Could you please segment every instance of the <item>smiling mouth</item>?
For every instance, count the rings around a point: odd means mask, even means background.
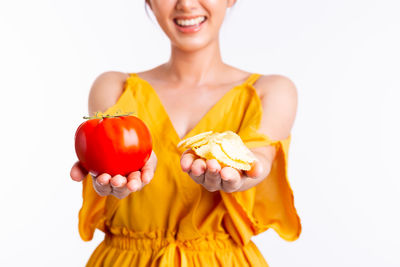
[[[204,16],[197,16],[199,17],[189,18],[190,19],[182,18],[175,18],[174,21],[177,26],[185,28],[197,27],[198,26],[205,22],[208,19]]]

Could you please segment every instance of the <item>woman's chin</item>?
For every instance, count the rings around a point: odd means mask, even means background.
[[[197,40],[199,41],[193,40],[189,40],[191,41],[181,42],[174,42],[173,44],[173,48],[176,49],[187,52],[195,52],[200,50],[208,46],[210,43],[203,40]]]

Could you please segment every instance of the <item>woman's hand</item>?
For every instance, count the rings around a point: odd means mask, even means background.
[[[191,178],[197,183],[202,185],[206,189],[211,192],[222,190],[229,193],[237,191],[244,191],[254,186],[263,180],[269,173],[271,165],[269,161],[260,154],[254,153],[257,159],[253,164],[251,170],[247,171],[243,171],[230,167],[221,167],[221,166],[216,159],[206,160],[198,157],[191,149],[187,149],[181,156],[181,167],[184,172],[188,173]],[[260,163],[264,161],[264,164]]]
[[[149,159],[145,164],[140,171],[131,172],[127,177],[120,175],[112,176],[106,173],[104,173],[96,177],[92,176],[93,180],[93,186],[96,192],[101,196],[112,195],[120,199],[124,198],[131,193],[142,189],[144,185],[148,184],[151,180],[153,178],[157,163],[157,158],[153,150]],[[82,167],[78,160],[73,166],[70,173],[72,180],[80,182],[85,178],[88,172]]]

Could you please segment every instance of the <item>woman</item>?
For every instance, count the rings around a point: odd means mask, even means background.
[[[295,240],[301,232],[300,222],[293,204],[293,197],[287,178],[287,154],[297,107],[297,92],[293,83],[285,76],[253,74],[222,63],[219,45],[219,31],[227,9],[235,5],[235,0],[147,0],[148,4],[161,27],[171,41],[171,55],[169,61],[148,71],[128,74],[116,72],[108,72],[99,76],[93,84],[89,97],[89,113],[93,114],[98,111],[112,114],[115,110],[133,112],[147,124],[153,136],[153,152],[149,160],[142,169],[127,176],[103,174],[92,178],[77,162],[71,169],[72,180],[83,182],[83,204],[80,213],[79,230],[83,240],[91,240],[96,227],[105,232],[105,239],[98,247],[89,260],[88,266],[267,266],[266,261],[249,238],[270,228],[275,229],[281,237],[287,240]],[[211,130],[217,132],[230,130],[236,132],[257,158],[250,171],[245,172],[229,167],[221,167],[218,161],[200,159],[191,150],[182,151],[176,147],[182,139]]]

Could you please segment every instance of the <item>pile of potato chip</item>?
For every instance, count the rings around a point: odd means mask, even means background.
[[[179,149],[182,147],[186,149],[190,148],[200,157],[207,159],[216,159],[222,166],[227,166],[246,171],[251,169],[251,165],[256,159],[252,152],[247,148],[239,136],[235,133],[231,131],[227,131],[220,133],[214,133],[211,131],[201,133],[192,137],[187,138],[181,141],[178,145]]]

